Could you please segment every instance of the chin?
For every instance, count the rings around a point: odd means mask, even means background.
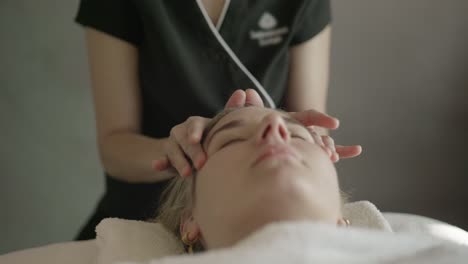
[[[288,158],[279,158],[277,159],[273,158],[264,160],[252,168],[255,174],[270,176],[284,174],[290,175],[292,171],[302,171],[307,168],[306,164],[302,160],[286,157]]]
[[[288,206],[279,206],[275,205],[252,208],[249,215],[244,218],[248,220],[250,226],[251,224],[252,229],[257,229],[262,227],[271,223],[279,222],[296,221],[317,221],[317,219],[320,219],[320,215],[315,213],[318,212],[317,208],[306,207],[289,204]]]
[[[270,175],[266,175],[259,181],[251,187],[256,189],[255,195],[249,198],[250,202],[248,203],[250,213],[255,214],[259,213],[274,220],[278,220],[282,217],[286,217],[286,219],[303,219],[311,216],[309,212],[314,211],[316,198],[315,196],[321,193],[313,182],[310,176],[305,175],[303,170],[296,173],[282,174],[284,175],[276,174],[281,177],[277,177]]]

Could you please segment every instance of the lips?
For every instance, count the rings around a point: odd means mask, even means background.
[[[261,150],[259,155],[256,158],[252,164],[252,167],[255,166],[262,161],[271,158],[281,156],[291,156],[295,158],[298,158],[298,156],[294,150],[290,147],[285,145],[286,146],[269,146],[265,147]]]

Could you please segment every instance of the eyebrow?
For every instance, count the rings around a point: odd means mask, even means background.
[[[245,125],[245,122],[242,120],[230,120],[232,121],[228,122],[222,126],[214,132],[213,132],[209,138],[207,138],[206,145],[207,146],[209,146],[209,144],[217,133],[221,131],[226,130]],[[306,128],[303,124],[288,115],[284,115],[286,116],[282,116],[283,119],[286,123],[291,124],[298,125],[302,127]]]
[[[207,138],[206,142],[206,146],[209,146],[209,144],[216,134],[221,131],[224,130],[230,129],[244,125],[245,122],[244,122],[240,120],[231,120],[231,121],[225,124],[215,131],[213,132],[209,138]]]

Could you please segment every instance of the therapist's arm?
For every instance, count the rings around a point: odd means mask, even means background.
[[[286,110],[296,112],[311,109],[326,113],[326,106],[329,78],[329,71],[331,32],[331,26],[329,25],[317,35],[311,39],[303,43],[297,45],[290,48],[290,64],[288,88],[286,98]],[[316,131],[321,135],[328,134],[327,130],[322,128],[316,127]]]
[[[138,73],[138,49],[131,44],[91,28],[86,28],[86,35],[95,110],[98,146],[101,162],[105,170],[114,177],[129,182],[155,182],[165,180],[178,174],[183,175],[190,174],[192,168],[186,169],[189,164],[189,158],[194,161],[206,160],[200,141],[203,130],[209,119],[201,117],[188,118],[185,122],[175,127],[181,133],[173,133],[168,137],[155,139],[142,135],[140,130],[141,114],[141,98]],[[237,91],[227,100],[226,107],[237,107],[244,106],[247,100],[245,92]],[[166,160],[163,164],[164,170],[157,170],[155,160]],[[261,98],[260,102],[252,101],[257,104],[261,103]],[[199,161],[197,166],[201,166]]]
[[[86,37],[96,120],[97,138],[98,148],[102,165],[109,174],[119,179],[130,182],[155,182],[167,179],[174,175],[167,171],[161,172],[155,172],[151,165],[154,159],[165,157],[162,144],[165,139],[153,139],[140,134],[141,110],[141,98],[138,77],[138,52],[136,47],[131,44],[91,28],[86,28]]]

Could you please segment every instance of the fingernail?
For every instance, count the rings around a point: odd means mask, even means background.
[[[178,169],[177,172],[178,172],[180,176],[185,177],[186,175],[185,176],[186,170],[185,166],[183,169],[179,171]]]
[[[191,134],[190,139],[190,143],[194,144],[199,142],[200,139],[198,135],[194,134]]]
[[[326,152],[329,157],[332,157],[332,152],[329,150],[331,149],[329,149],[323,145],[321,146],[324,151]]]
[[[204,156],[199,156],[197,160],[197,169],[200,169],[203,165],[205,160]]]
[[[161,164],[160,165],[160,160],[154,160],[152,166],[154,170],[159,170],[159,168]]]
[[[188,177],[189,176],[191,176],[191,168],[192,167],[189,166],[185,167],[184,172],[185,172],[184,175]]]

